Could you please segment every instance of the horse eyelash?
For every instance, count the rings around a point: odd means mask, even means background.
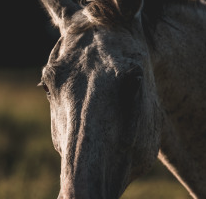
[[[39,81],[41,82],[37,84],[37,87],[40,87],[44,85],[44,82],[43,81]]]

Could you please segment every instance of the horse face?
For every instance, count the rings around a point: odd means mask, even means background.
[[[149,60],[146,43],[141,29],[140,22],[137,21],[137,26],[131,31],[124,28],[110,29],[100,26],[96,26],[79,33],[71,33],[71,25],[63,32],[61,37],[52,51],[47,65],[43,70],[42,80],[50,102],[52,137],[55,149],[61,154],[61,189],[59,198],[91,199],[94,198],[110,199],[118,198],[123,192],[132,179],[148,170],[155,159],[157,155],[159,139],[156,129],[156,102],[154,91],[153,78],[149,71]],[[134,37],[134,33],[139,37]]]

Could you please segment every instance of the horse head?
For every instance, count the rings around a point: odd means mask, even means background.
[[[53,19],[55,25],[59,27],[61,36],[51,53],[47,64],[42,71],[42,79],[41,83],[46,91],[50,103],[52,139],[55,148],[61,156],[61,187],[59,198],[70,199],[115,199],[119,198],[127,186],[132,180],[146,172],[152,165],[156,158],[159,148],[159,112],[154,80],[147,44],[144,36],[141,19],[142,0],[131,0],[97,1],[81,2],[81,5],[70,0],[41,0]]]

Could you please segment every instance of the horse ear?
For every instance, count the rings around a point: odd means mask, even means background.
[[[127,20],[132,20],[137,12],[140,10],[143,4],[143,0],[113,0],[116,5],[117,8],[122,16]]]
[[[60,28],[60,32],[61,31],[65,28],[65,24],[71,17],[76,11],[80,9],[80,7],[75,3],[71,0],[41,0],[41,1],[51,17],[54,24]]]

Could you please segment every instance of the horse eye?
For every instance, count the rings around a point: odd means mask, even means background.
[[[47,94],[48,95],[50,95],[50,92],[48,87],[43,81],[41,82],[36,86],[42,86],[45,91]]]
[[[43,82],[42,84],[43,88],[47,94],[48,95],[50,95],[50,92],[48,86]]]

